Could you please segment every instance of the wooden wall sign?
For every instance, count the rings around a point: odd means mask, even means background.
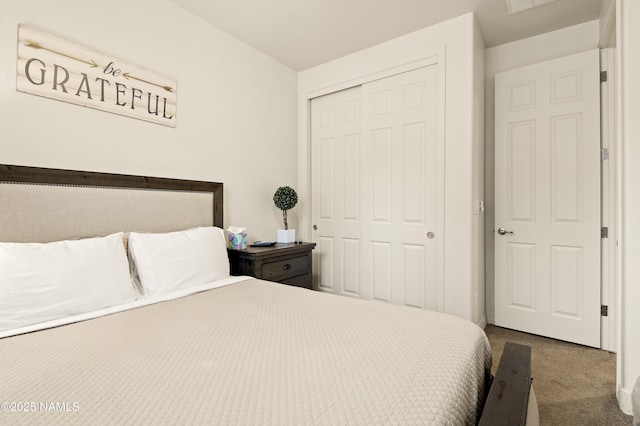
[[[176,81],[116,58],[54,36],[34,28],[19,23],[18,32],[17,84],[18,91],[55,99],[172,127],[176,127],[177,99],[177,85]]]

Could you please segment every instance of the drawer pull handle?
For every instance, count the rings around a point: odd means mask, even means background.
[[[290,264],[286,264],[283,266],[283,270],[286,271],[290,269],[291,269],[291,265]]]

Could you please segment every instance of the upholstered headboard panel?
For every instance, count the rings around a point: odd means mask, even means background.
[[[0,165],[0,241],[31,242],[46,242],[85,236],[100,235],[120,231],[165,232],[197,226],[222,226],[223,208],[223,184],[219,183],[125,175],[5,165]]]

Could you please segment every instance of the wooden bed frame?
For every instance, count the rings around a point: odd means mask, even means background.
[[[212,193],[214,198],[213,211],[213,225],[223,228],[223,184],[212,182],[164,178],[80,171],[9,165],[0,165],[0,182],[58,185],[83,186],[113,188],[142,189],[177,191],[206,192]]]
[[[0,165],[0,183],[16,183],[92,187],[206,192],[212,193],[214,200],[212,222],[214,226],[223,227],[223,184],[211,182],[92,172],[9,165]],[[526,346],[506,343],[495,378],[488,378],[486,398],[479,425],[526,425],[531,383],[531,349]]]
[[[507,342],[504,348],[496,374],[491,383],[479,424],[483,426],[496,425],[527,425],[532,380],[531,375],[531,347]]]

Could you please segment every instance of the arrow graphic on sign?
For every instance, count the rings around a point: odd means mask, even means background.
[[[173,88],[169,86],[165,86],[161,85],[130,75],[129,71],[124,73],[121,75],[127,79],[132,79],[147,83],[161,88],[169,92],[173,92]]]
[[[48,48],[43,46],[39,43],[34,41],[27,40],[24,45],[35,49],[40,49],[81,62],[87,64],[92,68],[98,67],[98,64],[92,59],[88,61],[83,60]],[[169,86],[157,84],[134,76],[127,72],[122,74],[127,80],[132,79],[147,83],[161,88],[169,92],[173,93],[173,88]]]
[[[89,65],[92,68],[98,67],[98,64],[94,60],[86,61],[66,54],[47,48],[36,42],[27,40],[25,44],[28,47],[32,47],[32,48],[45,50],[55,54],[69,58]]]

